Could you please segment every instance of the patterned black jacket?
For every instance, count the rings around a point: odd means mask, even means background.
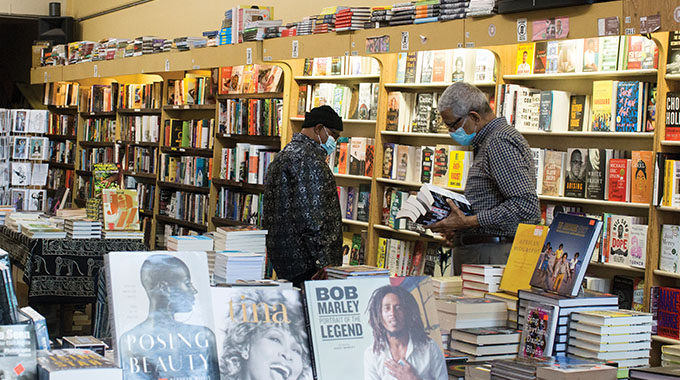
[[[303,134],[294,134],[291,142],[278,154],[270,165],[265,180],[265,186],[263,212],[263,227],[268,230],[266,243],[268,256],[279,278],[291,279],[316,269],[331,265],[340,265],[342,261],[342,222],[339,201],[334,176],[326,162],[326,151],[319,144]]]

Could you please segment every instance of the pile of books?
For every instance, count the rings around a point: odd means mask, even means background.
[[[617,370],[615,367],[605,365],[601,362],[561,356],[563,357],[545,358],[522,358],[493,361],[491,371],[491,378],[506,379],[532,379],[543,380],[566,379],[612,379],[616,378]]]
[[[213,246],[213,239],[207,236],[171,236],[168,238],[167,249],[173,251],[212,251],[214,247]]]
[[[392,8],[392,16],[389,22],[389,26],[393,26],[402,25],[412,24],[415,17],[415,6],[410,2],[394,4]]]
[[[67,236],[63,229],[58,228],[52,224],[47,222],[39,221],[33,222],[25,222],[21,224],[21,233],[30,238],[35,239],[63,239]]]
[[[17,232],[22,232],[22,224],[29,223],[38,222],[40,219],[41,213],[34,213],[16,212],[10,214],[6,216],[5,222],[5,226],[11,230]]]
[[[467,355],[469,361],[483,361],[516,358],[519,349],[520,333],[518,330],[505,327],[494,327],[488,328],[455,329],[451,330],[450,349]]]
[[[569,316],[574,312],[579,312],[591,310],[617,310],[619,301],[617,296],[605,293],[601,293],[585,290],[583,294],[575,297],[564,296],[536,289],[529,290],[519,290],[518,328],[522,330],[528,319],[538,315],[546,321],[545,328],[541,333],[545,338],[546,342],[544,355],[565,355],[567,351],[567,343],[569,332]]]
[[[432,278],[433,292],[435,298],[441,298],[445,297],[449,295],[461,295],[462,289],[462,278],[459,276],[441,276]]]
[[[335,16],[337,11],[347,8],[343,6],[335,6],[333,7],[328,7],[324,8],[318,16],[315,24],[313,30],[313,34],[321,34],[335,31],[334,30],[335,24]]]
[[[13,206],[2,205],[1,207],[0,205],[0,225],[5,225],[5,222],[7,215],[16,212],[16,208]]]
[[[310,35],[313,33],[313,29],[316,21],[316,16],[309,16],[311,17],[306,17],[301,21],[297,23],[296,31],[296,35]]]
[[[507,326],[515,328],[518,326],[518,297],[512,294],[507,293],[503,292],[495,292],[493,293],[488,293],[484,295],[485,298],[493,300],[502,301],[506,303],[507,311]]]
[[[421,0],[415,2],[415,15],[414,24],[426,23],[439,21],[438,20],[440,12],[440,0]]]
[[[102,235],[102,222],[89,219],[64,218],[64,229],[68,238],[75,239],[100,239]]]
[[[447,334],[453,329],[479,328],[498,327],[505,327],[507,318],[507,309],[504,302],[480,298],[458,297],[451,297],[448,299],[437,299],[436,302],[440,324],[442,334]]]
[[[346,265],[337,267],[325,268],[329,279],[339,279],[363,277],[374,276],[389,276],[390,274],[389,270],[367,265]]]
[[[470,0],[470,3],[466,11],[466,15],[472,17],[480,17],[492,15],[497,13],[496,0]]]
[[[102,230],[102,237],[105,239],[122,239],[143,240],[144,238],[144,232],[140,231],[112,231]]]
[[[365,29],[378,28],[385,27],[389,26],[389,22],[392,16],[392,6],[378,6],[374,7],[371,7],[371,15],[369,21],[363,25]]]
[[[215,263],[213,275],[216,284],[224,283],[229,284],[233,284],[239,281],[246,281],[261,280],[264,278],[265,264],[265,255],[241,251],[219,251],[215,253]]]
[[[680,344],[677,345],[663,345],[661,348],[661,363],[663,367],[670,366],[680,366]]]
[[[485,294],[491,292],[498,292],[505,265],[474,265],[464,264],[462,267],[462,272],[463,288],[462,292],[463,296],[478,297],[484,297]]]
[[[225,250],[250,252],[264,255],[266,252],[266,240],[267,230],[262,230],[255,227],[220,227],[215,231],[214,238],[214,248],[216,251]]]
[[[174,39],[174,44],[176,48],[180,51],[185,51],[197,48],[201,48],[206,47],[207,43],[207,39],[203,37],[179,37]]]
[[[56,210],[56,215],[57,217],[68,218],[78,218],[83,219],[87,217],[87,212],[85,208],[63,208],[65,209],[60,209]]]
[[[346,8],[338,11],[335,16],[335,31],[346,31],[363,29],[365,22],[369,21],[371,12],[369,7],[352,7],[350,8]]]
[[[461,19],[466,17],[466,10],[470,3],[470,0],[440,0],[440,5],[439,20],[444,21],[448,20]]]
[[[648,366],[651,347],[651,330],[652,314],[626,310],[610,310],[606,311],[594,310],[593,311],[575,312],[571,315],[568,353],[576,357],[617,362],[620,376],[627,376],[627,369],[633,367]]]
[[[243,40],[244,42],[251,41],[259,41],[265,39],[265,32],[267,28],[276,28],[282,25],[282,20],[260,20],[258,21],[249,22],[244,25],[244,29],[242,33]]]

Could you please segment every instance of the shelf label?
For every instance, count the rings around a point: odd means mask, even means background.
[[[655,32],[661,28],[661,18],[660,14],[656,14],[658,15],[646,16],[640,17],[640,34],[646,34]]]
[[[680,23],[680,6],[679,6],[674,9],[673,15],[675,22],[676,22]]]
[[[409,50],[409,32],[407,31],[402,31],[401,34],[401,49],[402,51],[406,51]]]
[[[351,56],[358,56],[359,54],[359,52],[355,50],[351,52]]]
[[[463,48],[464,46],[464,44],[462,43],[458,43],[457,46],[457,48]]]
[[[136,175],[136,173],[134,170],[132,173],[131,171],[131,175],[134,175],[132,176]]]
[[[465,44],[465,48],[473,48],[475,47],[475,43],[473,42],[466,42]]]
[[[166,72],[170,71],[170,63],[169,59],[166,59],[165,62],[164,69]]]
[[[298,58],[298,40],[293,40],[292,43],[292,48],[291,57],[294,58]]]
[[[517,19],[517,41],[520,42],[526,42],[527,40],[527,19],[525,18],[520,18],[522,19]]]
[[[93,77],[97,77],[99,76],[98,73],[98,65],[96,64],[94,65],[93,66]]]
[[[200,69],[200,65],[193,65],[192,68],[194,70],[198,70]]]
[[[263,61],[267,62],[272,61],[272,57],[270,56],[264,56],[263,59]]]
[[[179,106],[177,105],[173,105],[173,109],[179,109]]]
[[[488,33],[489,37],[494,37],[496,34],[496,28],[495,24],[490,24],[488,28]],[[469,33],[470,32],[466,32],[466,33],[468,36],[467,38],[469,38]]]
[[[44,83],[47,83],[49,78],[48,72],[46,71],[42,74],[44,74]]]
[[[625,35],[632,35],[636,34],[636,30],[635,27],[631,27],[633,28],[626,28],[625,31]]]
[[[183,108],[186,109],[190,109],[191,108],[190,105],[184,105]]]
[[[184,148],[180,148],[179,151],[181,152],[185,152],[185,149]]]
[[[246,48],[246,64],[250,65],[250,63],[251,65],[253,60],[252,57],[252,48]]]

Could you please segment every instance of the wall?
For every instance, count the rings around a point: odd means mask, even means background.
[[[155,0],[106,15],[80,22],[81,39],[94,41],[108,37],[133,38],[145,35],[151,35],[166,38],[173,38],[181,36],[200,36],[203,31],[218,29],[224,16],[224,11],[236,5],[248,4],[248,2],[233,0],[218,1],[214,0]],[[303,17],[319,13],[323,7],[337,5],[338,0],[269,0],[259,4],[273,6],[275,10],[274,18],[283,20],[284,24],[301,20]],[[106,1],[80,0],[68,0],[67,14],[76,18],[87,16],[98,12],[134,2],[133,0],[110,0]],[[375,0],[343,0],[341,5],[384,5],[385,1]]]
[[[65,15],[68,6],[66,0],[0,0],[0,14],[17,15],[49,15],[49,8],[48,4],[51,2],[57,2],[61,3],[62,15]]]

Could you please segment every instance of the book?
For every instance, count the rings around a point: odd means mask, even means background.
[[[534,43],[526,43],[522,44],[517,44],[517,52],[516,75],[529,75],[533,74],[532,65],[534,61]]]
[[[519,343],[520,337],[520,333],[518,330],[504,327],[499,327],[495,328],[479,328],[455,330],[451,331],[451,338],[460,341],[478,345],[487,345],[506,344]]]
[[[435,148],[434,152],[433,161],[432,179],[431,182],[432,184],[437,186],[444,187],[448,185],[448,172],[449,164],[448,166],[449,154],[449,146],[447,145],[438,144]]]
[[[133,230],[140,231],[139,210],[138,197],[137,190],[117,189],[104,189],[102,192],[102,203],[104,218],[104,230]]]
[[[116,363],[121,366],[125,377],[174,377],[217,379],[219,375],[212,311],[207,257],[205,252],[112,252],[104,256],[112,327],[114,332],[113,341],[116,354]],[[160,360],[166,363],[172,359],[176,366],[162,366]]]
[[[118,189],[118,183],[112,179],[118,174],[118,169],[116,165],[112,163],[95,163],[94,166],[93,176],[94,178],[94,192],[93,196],[97,197],[101,195],[103,189]]]
[[[653,170],[652,172],[654,154],[650,151],[631,151],[631,190],[630,201],[634,203],[641,203],[648,204],[652,201],[653,181]]]
[[[538,261],[543,260],[547,262],[546,251],[544,244],[548,231],[547,226],[539,226],[519,223],[500,284],[500,289],[504,291],[516,294],[519,289],[529,289],[530,285],[531,275],[536,267]]]
[[[316,376],[321,380],[359,379],[367,377],[382,377],[386,370],[381,364],[380,355],[391,346],[384,338],[388,331],[401,332],[407,329],[411,338],[420,341],[413,344],[413,351],[422,354],[429,353],[431,360],[419,368],[414,369],[419,373],[427,373],[433,378],[447,378],[444,356],[441,352],[442,343],[438,319],[428,277],[368,277],[349,280],[305,281],[305,295],[309,317],[314,365]],[[398,304],[402,307],[403,316],[412,322],[407,325],[402,324],[394,320],[393,308]],[[342,361],[338,356],[338,347],[342,347]],[[346,362],[352,362],[353,366],[347,366]],[[342,314],[342,319],[337,318],[338,314]]]
[[[440,188],[434,185],[428,184],[424,184],[416,195],[410,195],[400,207],[395,218],[407,218],[416,223],[427,225],[437,222],[447,217],[451,213],[451,208],[446,200],[450,199],[465,215],[470,215],[472,211],[471,207],[464,195]]]
[[[555,263],[551,266],[539,261],[530,281],[531,286],[555,292],[561,295],[574,296],[578,294],[587,266],[590,260],[602,227],[602,221],[596,219],[561,213],[555,216],[546,238],[546,247],[549,251],[544,254]]]
[[[613,158],[609,160],[608,179],[608,200],[613,201],[626,202],[630,201],[631,169],[631,159],[615,159]]]
[[[457,190],[464,190],[467,181],[468,173],[473,162],[473,151],[467,151],[450,149],[449,152],[448,187]]]
[[[37,358],[38,368],[38,375],[40,379],[53,380],[87,380],[95,378],[102,380],[122,379],[122,370],[116,367],[114,363],[91,350],[83,349],[60,349],[49,351],[40,351]]]
[[[612,109],[615,104],[612,99],[612,91],[614,82],[609,80],[604,80],[600,81],[593,81],[593,100],[590,131],[609,131],[613,130],[613,114]]]
[[[548,43],[545,41],[536,41],[534,48],[534,57],[533,74],[545,74],[548,62],[547,61],[547,51]]]
[[[567,149],[568,164],[566,167],[564,196],[568,197],[585,198],[587,165],[588,159],[588,149],[572,148]]]
[[[607,151],[603,149],[592,148],[588,150],[588,156],[586,172],[585,198],[592,199],[603,200],[605,195],[605,182],[608,173],[607,156]]]
[[[585,95],[572,95],[570,99],[569,120],[568,131],[584,131],[586,126],[588,125],[589,105],[589,97]]]
[[[311,378],[312,374],[311,362],[307,331],[305,327],[305,313],[299,291],[289,286],[280,285],[269,287],[236,286],[228,287],[212,287],[211,291],[220,373],[223,378],[242,378],[251,374],[264,373],[282,374],[292,379]],[[244,343],[250,348],[245,353],[279,352],[287,355],[283,360],[277,356],[243,358]],[[235,366],[235,361],[242,364]]]
[[[519,345],[519,357],[534,357],[539,358],[548,357],[552,355],[558,316],[558,308],[554,305],[543,305],[536,302],[529,302],[526,308],[526,318],[522,326],[522,332]]]
[[[663,224],[661,228],[661,239],[659,253],[659,268],[660,270],[672,273],[680,273],[680,225]]]
[[[562,152],[549,150],[545,150],[545,165],[543,173],[543,185],[542,194],[550,196],[561,196],[564,192],[564,180],[563,169],[565,166],[566,152]]]
[[[599,71],[600,65],[599,38],[586,38],[584,41],[583,58],[582,72],[594,72]]]
[[[645,113],[644,106],[645,101],[644,97],[644,92],[645,83],[634,81],[618,81],[616,89],[616,112],[614,116],[615,120],[615,131],[620,132],[640,132],[644,131],[642,120]]]
[[[34,332],[31,325],[23,324],[18,325],[4,325],[0,326],[0,345],[3,349],[0,353],[0,368],[6,371],[5,378],[14,379],[33,379],[37,378],[36,355],[36,348]]]

